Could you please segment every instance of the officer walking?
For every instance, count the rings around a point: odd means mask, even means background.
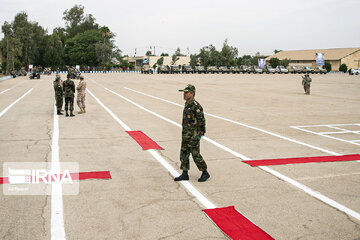
[[[180,155],[181,166],[182,174],[178,177],[174,178],[175,181],[189,180],[188,171],[190,167],[189,159],[190,153],[191,153],[195,163],[200,171],[202,171],[202,175],[198,180],[199,182],[203,182],[207,180],[210,176],[207,170],[207,165],[202,157],[200,153],[200,141],[201,137],[205,134],[206,130],[205,125],[205,120],[202,106],[194,99],[195,95],[195,86],[189,84],[185,87],[186,88],[178,91],[184,92],[185,107],[183,111],[182,130],[182,139]]]
[[[64,115],[61,113],[63,102],[63,89],[61,85],[60,78],[61,77],[56,77],[54,84],[55,96],[56,103],[57,109],[57,115]]]
[[[75,89],[75,85],[73,81],[71,79],[71,74],[68,73],[67,76],[67,81],[66,79],[63,83],[63,88],[65,100],[65,106],[66,116],[69,116],[68,112],[68,108],[70,111],[70,117],[76,116],[74,115],[73,114],[74,97]]]
[[[85,107],[85,97],[86,83],[83,76],[80,76],[80,81],[77,87],[76,86],[77,94],[77,104],[80,109],[79,114],[86,113]]]
[[[305,74],[305,76],[302,76],[303,80],[302,79],[302,84],[304,88],[305,93],[306,95],[310,95],[310,85],[312,81],[312,80],[309,75],[310,74]]]

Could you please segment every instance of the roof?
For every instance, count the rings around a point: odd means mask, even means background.
[[[266,60],[270,60],[272,58],[277,58],[281,60],[285,59],[285,58],[293,60],[316,60],[315,58],[315,54],[318,53],[323,53],[326,60],[339,60],[360,50],[360,48],[335,48],[333,49],[322,49],[302,50],[282,51],[275,54],[266,58]]]

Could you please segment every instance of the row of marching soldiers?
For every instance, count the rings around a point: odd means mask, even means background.
[[[74,106],[75,83],[71,79],[71,74],[67,74],[67,80],[63,81],[61,80],[60,75],[57,75],[54,84],[55,96],[57,111],[57,115],[62,115],[62,110],[63,100],[65,100],[65,107],[66,117],[70,116],[71,117],[76,116],[73,114]],[[80,109],[79,114],[86,113],[85,99],[86,83],[83,76],[80,76],[80,82],[76,88],[77,92],[77,104]],[[68,112],[69,109],[70,115]]]

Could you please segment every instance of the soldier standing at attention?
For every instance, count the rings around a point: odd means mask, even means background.
[[[56,77],[56,79],[54,83],[55,97],[57,109],[57,115],[64,115],[61,112],[62,107],[63,103],[63,89],[60,82],[60,77]]]
[[[77,94],[77,104],[80,109],[79,114],[84,113],[86,113],[85,107],[85,97],[86,83],[83,76],[80,76],[80,81],[77,87],[76,86]]]
[[[67,80],[63,82],[63,88],[65,100],[65,106],[66,116],[69,116],[68,111],[69,108],[70,112],[70,117],[76,116],[74,115],[73,114],[74,97],[75,89],[75,85],[73,81],[71,79],[71,74],[67,74]],[[70,108],[69,106],[70,104]]]
[[[310,95],[310,85],[312,81],[312,80],[309,75],[310,74],[305,74],[305,76],[306,77],[302,76],[303,80],[302,79],[302,84],[304,88],[305,93],[306,95]]]
[[[207,165],[202,157],[200,153],[200,141],[201,137],[205,134],[206,130],[205,125],[205,120],[204,116],[203,109],[199,103],[194,99],[195,95],[195,86],[189,84],[184,88],[186,89],[178,90],[184,92],[184,100],[186,101],[185,106],[183,111],[182,130],[182,139],[180,155],[181,166],[182,174],[174,179],[176,181],[189,180],[188,171],[190,167],[189,160],[190,153],[191,153],[195,163],[200,171],[202,171],[202,175],[198,180],[199,182],[203,182],[207,180],[210,176],[207,170]]]

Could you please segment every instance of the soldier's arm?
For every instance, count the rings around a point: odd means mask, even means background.
[[[206,131],[206,124],[204,115],[202,107],[197,107],[196,110],[196,117],[198,121],[199,127],[199,128],[202,133],[201,135],[204,135]]]
[[[75,94],[75,83],[73,82],[72,86],[72,90]]]

